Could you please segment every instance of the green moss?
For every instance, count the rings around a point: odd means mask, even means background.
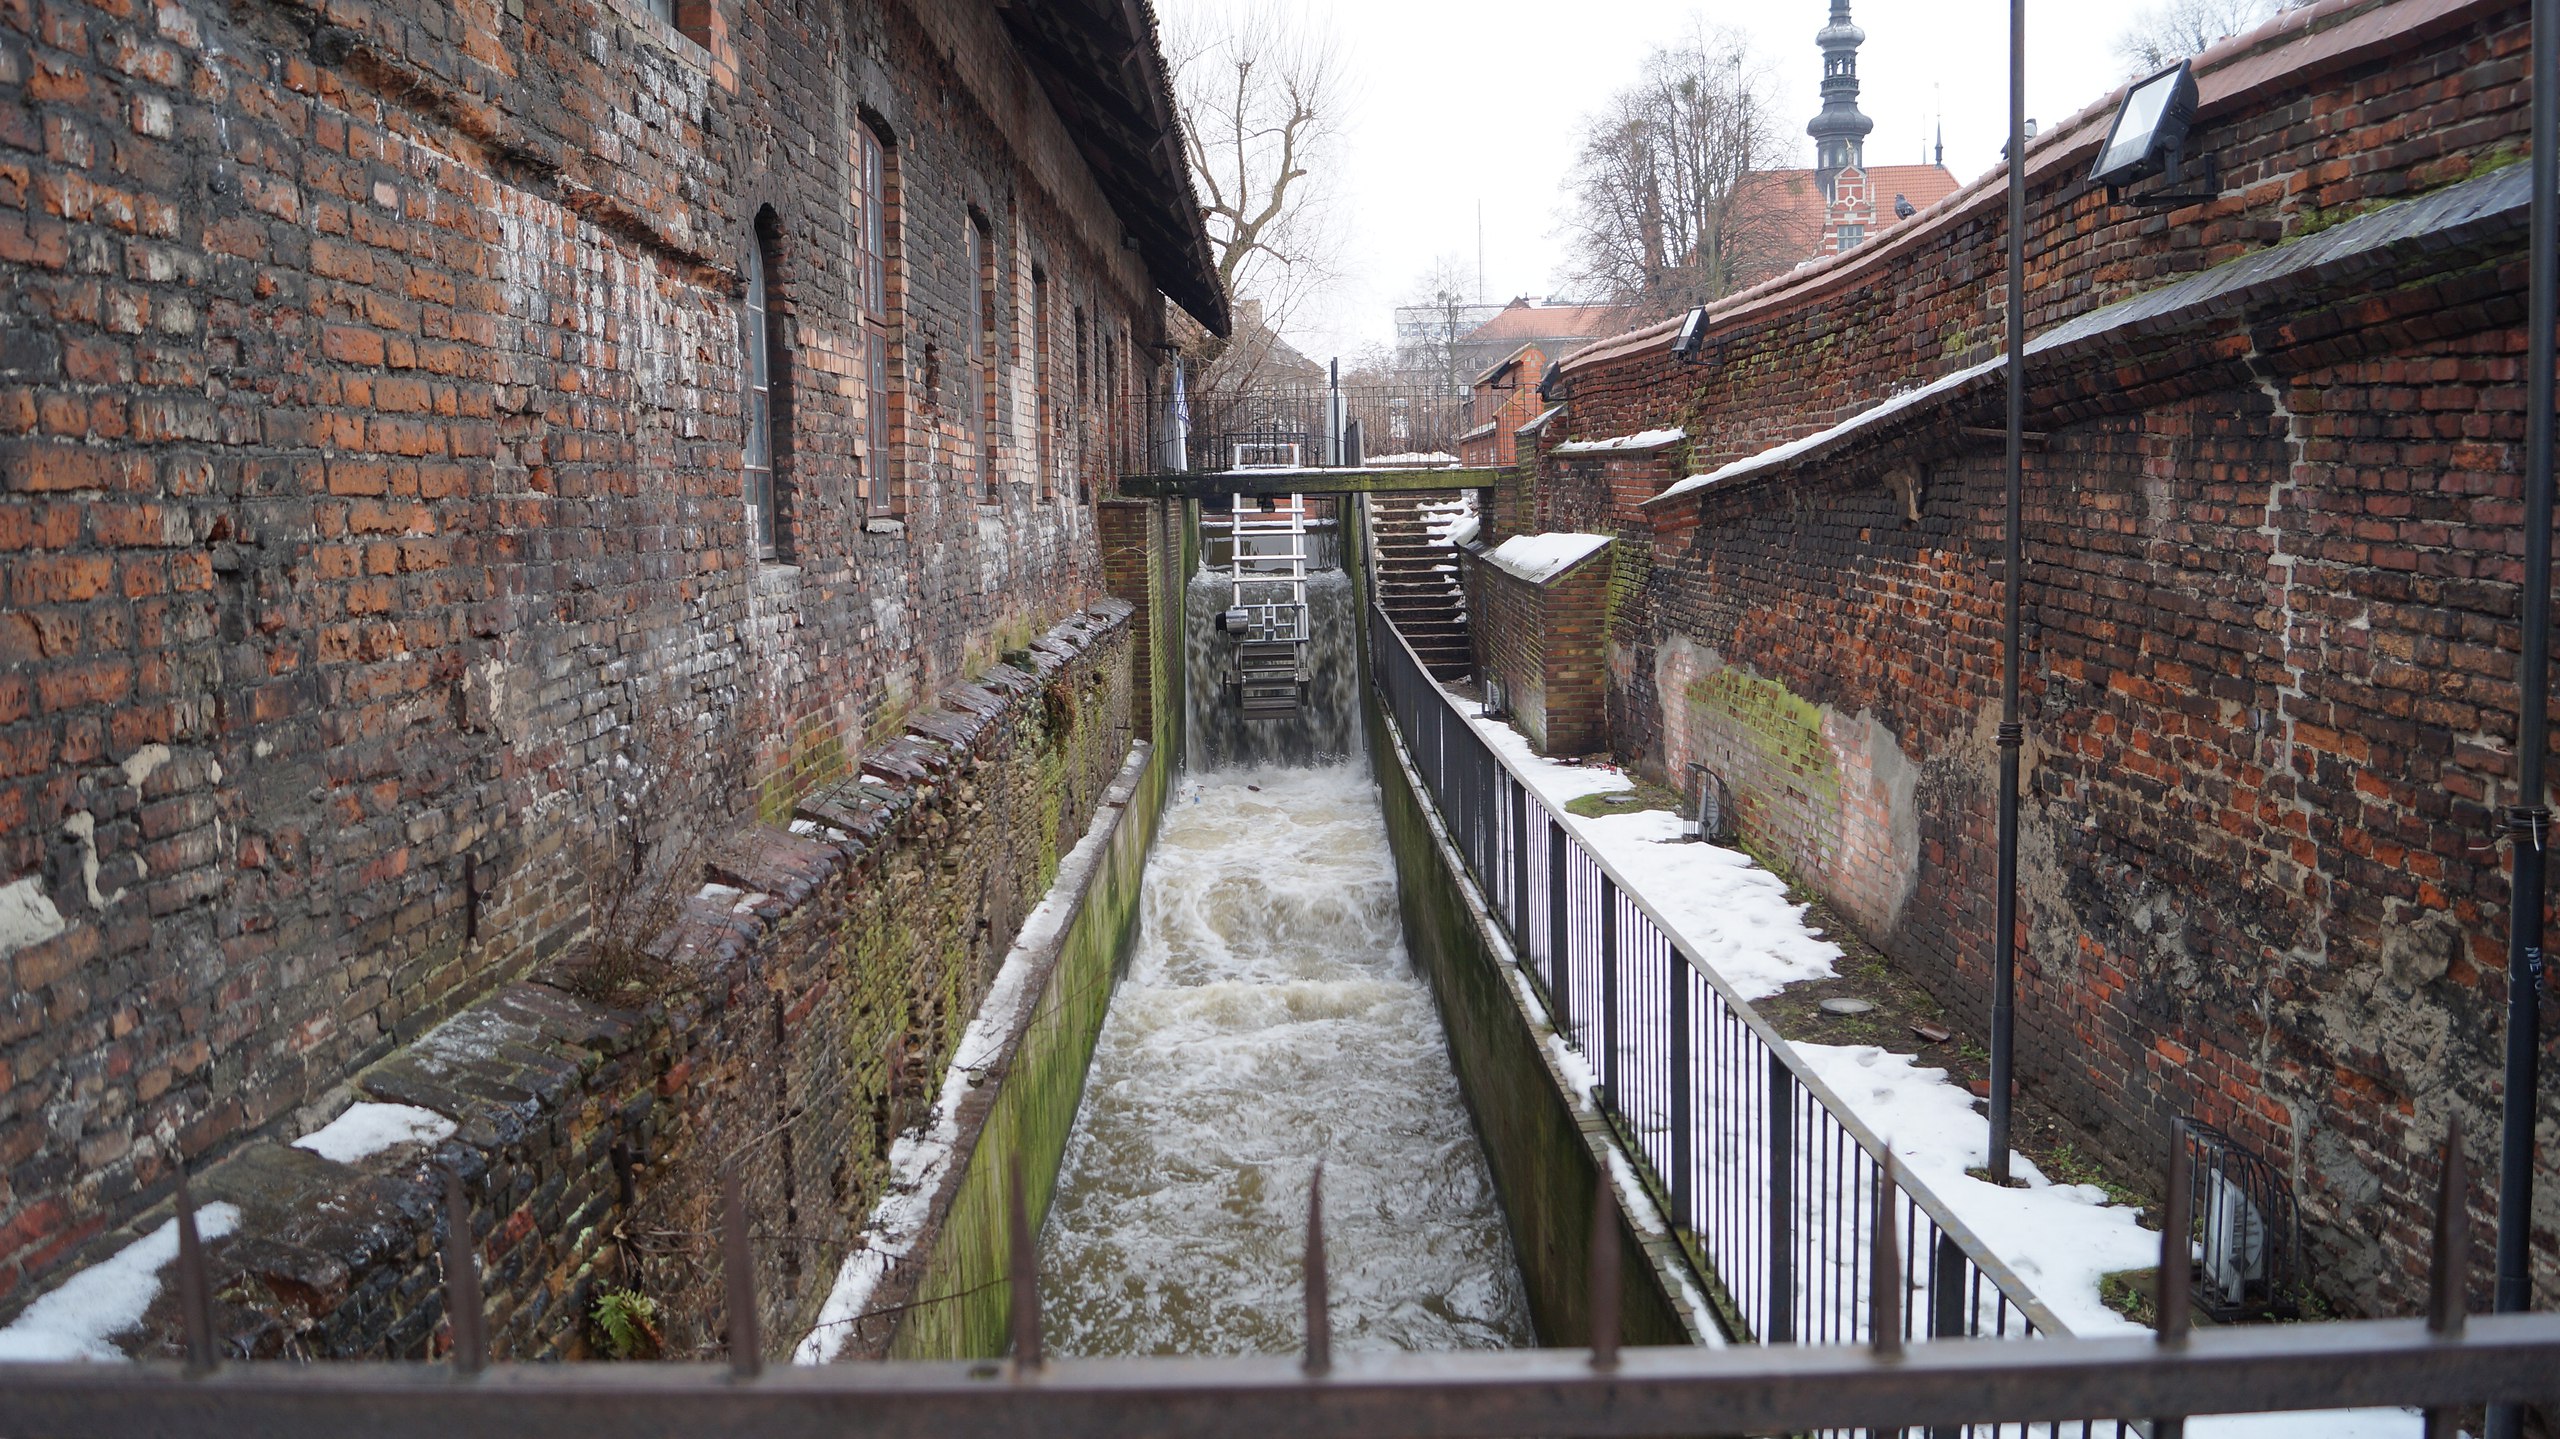
[[[1622,617],[1640,597],[1650,573],[1652,559],[1651,546],[1620,540],[1612,544],[1611,571],[1605,600],[1604,627],[1606,632],[1614,635],[1618,630]]]
[[[1679,795],[1659,786],[1640,784],[1631,790],[1579,796],[1567,802],[1568,813],[1587,819],[1657,810],[1677,811],[1680,806]]]
[[[1145,860],[1169,784],[1170,757],[1161,747],[1153,753],[1134,798],[1061,942],[1060,955],[1002,1083],[927,1262],[926,1274],[890,1348],[898,1358],[979,1358],[1001,1356],[1010,1342],[1009,1213],[1013,1174],[1019,1165],[1035,1235],[1051,1201],[1092,1056],[1123,962],[1135,937]]]
[[[1721,726],[1755,751],[1766,774],[1793,778],[1783,781],[1823,807],[1837,806],[1840,778],[1830,749],[1823,737],[1820,707],[1793,694],[1781,683],[1755,676],[1736,666],[1727,666],[1689,684],[1684,694],[1694,712],[1719,716],[1725,723]]]

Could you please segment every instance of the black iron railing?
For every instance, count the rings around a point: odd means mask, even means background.
[[[1336,392],[1322,386],[1257,386],[1239,391],[1208,390],[1191,396],[1187,454],[1190,469],[1215,472],[1237,465],[1328,464],[1327,440],[1334,397],[1339,393],[1343,422],[1358,425],[1365,457],[1410,453],[1456,453],[1456,435],[1469,427],[1467,397],[1440,393],[1428,384],[1402,385],[1348,384]]]
[[[1730,1328],[1764,1342],[1868,1342],[1877,1181],[1887,1148],[1726,983],[1683,950],[1660,915],[1577,836],[1471,725],[1465,709],[1434,682],[1383,612],[1371,611],[1373,669],[1389,713],[1453,840],[1559,1031],[1589,1064],[1596,1100],[1645,1164],[1662,1205],[1701,1262]],[[1905,1295],[1899,1318],[1906,1339],[2054,1335],[2069,1331],[1939,1197],[1905,1174],[1896,1217]]]

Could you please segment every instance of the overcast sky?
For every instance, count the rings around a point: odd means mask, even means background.
[[[1482,205],[1484,287],[1493,300],[1562,289],[1562,189],[1581,122],[1610,91],[1631,81],[1651,48],[1678,40],[1696,18],[1742,30],[1777,83],[1779,112],[1796,120],[1794,165],[1809,165],[1812,146],[1799,127],[1819,109],[1820,55],[1812,40],[1828,14],[1829,0],[1759,0],[1689,5],[1672,0],[1333,0],[1329,10],[1354,86],[1340,185],[1347,238],[1346,279],[1326,306],[1308,306],[1296,325],[1303,348],[1319,359],[1391,338],[1391,311],[1443,253],[1476,266],[1478,205]],[[1963,182],[1994,164],[2006,129],[2006,0],[1854,0],[1853,17],[1869,38],[1860,52],[1861,108],[1876,122],[1866,150],[1869,164],[1919,162],[1943,113],[1947,167]],[[2028,0],[2028,114],[2049,125],[2099,98],[2123,79],[2112,45],[2133,5],[2071,0]],[[1248,4],[1252,0],[1155,0],[1165,16]]]

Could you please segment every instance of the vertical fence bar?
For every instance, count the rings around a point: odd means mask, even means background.
[[[1512,898],[1512,938],[1525,959],[1528,952],[1530,939],[1528,824],[1529,794],[1526,785],[1513,778],[1509,788],[1511,802]]]
[[[1605,872],[1599,876],[1597,886],[1601,943],[1600,966],[1601,994],[1600,1001],[1601,1073],[1606,1102],[1623,1116],[1632,1117],[1620,1096],[1618,992],[1619,939],[1617,929],[1617,886]]]
[[[1769,1278],[1768,1314],[1764,1338],[1768,1343],[1790,1343],[1795,1337],[1793,1306],[1794,1282],[1794,1140],[1797,1082],[1779,1052],[1768,1052],[1769,1148],[1768,1200],[1770,1225],[1768,1238]]]
[[[1691,1104],[1691,992],[1695,979],[1688,965],[1675,949],[1666,954],[1666,969],[1670,977],[1670,1049],[1669,1068],[1671,1140],[1671,1169],[1670,1182],[1673,1229],[1694,1228],[1691,1202],[1693,1147]]]
[[[1549,815],[1549,934],[1550,990],[1554,1021],[1560,1033],[1571,1040],[1571,1017],[1568,997],[1570,933],[1568,838],[1560,818]]]

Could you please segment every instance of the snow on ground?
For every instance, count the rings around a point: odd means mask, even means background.
[[[1610,544],[1611,536],[1573,533],[1546,533],[1508,537],[1486,557],[1487,561],[1529,583],[1542,583]]]
[[[178,1255],[177,1221],[174,1217],[104,1261],[77,1272],[57,1288],[37,1299],[0,1333],[0,1362],[120,1361],[126,1358],[109,1340],[136,1327],[161,1290],[159,1272]],[[229,1203],[212,1203],[197,1209],[198,1234],[208,1243],[231,1232],[239,1222],[240,1210]]]
[[[1507,721],[1475,719],[1471,722],[1540,794],[1555,813],[1614,867],[1671,927],[1675,937],[1746,999],[1768,996],[1790,983],[1833,976],[1840,948],[1814,934],[1802,921],[1802,908],[1787,899],[1784,883],[1738,850],[1680,841],[1678,817],[1662,809],[1593,819],[1567,815],[1564,807],[1574,798],[1632,788],[1632,782],[1615,769],[1597,765],[1567,765],[1539,757]]]
[[[1988,1124],[1973,1096],[1939,1069],[1875,1046],[1798,1044],[1792,1048],[1853,1114],[1890,1144],[1901,1163],[2020,1276],[2076,1336],[2121,1337],[2149,1332],[2101,1303],[2099,1276],[2156,1264],[2159,1238],[2096,1186],[2054,1183],[2021,1154],[2011,1164],[2027,1187],[2003,1189],[1965,1173],[1988,1164]],[[1572,799],[1633,788],[1625,774],[1604,765],[1571,765],[1539,757],[1508,721],[1473,718],[1474,703],[1457,698],[1461,712],[1564,821],[1668,923],[1682,944],[1746,1000],[1767,997],[1794,983],[1833,976],[1840,948],[1815,934],[1779,879],[1738,850],[1680,840],[1677,816],[1661,809],[1592,819],[1566,814]],[[2421,1420],[2415,1410],[2373,1409],[2194,1418],[2186,1431],[2196,1439],[2415,1439]],[[1569,1076],[1591,1077],[1587,1061],[1555,1039]]]
[[[459,1130],[456,1121],[426,1108],[403,1104],[366,1102],[352,1105],[325,1126],[294,1141],[293,1145],[339,1163],[350,1163],[402,1144],[442,1142]]]

